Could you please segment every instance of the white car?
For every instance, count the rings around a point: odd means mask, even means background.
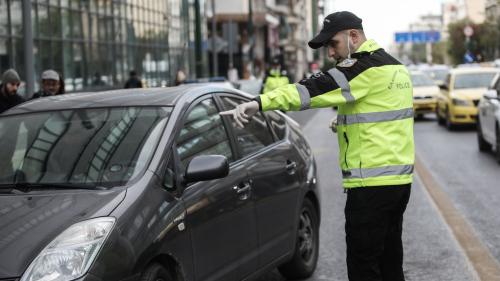
[[[497,162],[500,164],[500,74],[497,74],[493,80],[490,87],[480,100],[478,107],[477,131],[479,151],[489,151],[494,147],[496,152],[495,154]]]

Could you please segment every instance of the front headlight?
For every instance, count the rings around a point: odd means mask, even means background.
[[[115,218],[109,217],[102,217],[77,223],[68,228],[58,236],[46,247],[41,252],[34,260],[23,275],[20,281],[60,281],[73,280],[82,276],[86,273],[112,229],[115,222]]]
[[[452,101],[453,105],[460,106],[468,106],[472,105],[471,101],[467,100],[458,99],[456,98],[452,98]]]

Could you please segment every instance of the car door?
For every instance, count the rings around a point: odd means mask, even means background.
[[[236,139],[238,149],[249,175],[251,181],[252,197],[255,203],[257,218],[257,224],[259,233],[260,259],[259,265],[264,266],[288,253],[294,249],[297,212],[299,201],[299,178],[298,167],[300,163],[297,155],[291,143],[285,139],[275,141],[264,114],[259,112],[252,119],[243,129],[237,128],[232,121],[231,129]],[[235,96],[220,94],[219,96],[225,109],[232,109],[238,104],[246,101]]]
[[[448,74],[445,79],[444,84],[446,87],[445,89],[441,89],[440,94],[438,97],[438,111],[440,116],[444,118],[446,115],[446,109],[450,100],[449,93],[450,95],[452,85],[451,82],[451,74]]]
[[[234,163],[235,153],[213,98],[209,96],[195,102],[186,113],[182,126],[176,138],[176,148],[179,170],[183,174],[189,161],[194,156],[216,154],[226,156],[230,165],[229,175],[221,179],[195,183],[186,187],[182,196],[186,210],[186,225],[192,236],[192,246],[196,280],[239,280],[245,275],[257,269],[258,252],[256,220],[253,203],[250,199],[250,190],[246,171],[243,165]]]
[[[482,105],[478,108],[481,120],[480,119],[481,130],[483,137],[490,143],[495,143],[496,125],[496,118],[495,114],[498,107],[498,99],[494,98],[490,98],[493,96],[498,97],[496,88],[498,83],[497,82],[496,78],[487,91],[483,96],[483,101]]]

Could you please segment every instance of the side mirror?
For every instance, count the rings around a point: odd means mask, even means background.
[[[487,99],[498,99],[498,93],[496,89],[490,89],[485,92],[484,97]]]
[[[445,84],[440,84],[439,87],[441,90],[448,90],[448,86]]]
[[[184,177],[184,182],[187,183],[210,180],[215,179],[222,178],[228,175],[229,171],[229,165],[227,160],[225,156],[219,155],[202,155],[194,157],[187,166],[186,171]]]

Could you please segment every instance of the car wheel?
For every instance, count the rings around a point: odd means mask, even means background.
[[[442,117],[441,116],[439,112],[439,107],[436,107],[436,117],[439,125],[444,125],[445,123],[445,119]]]
[[[143,273],[141,277],[141,281],[173,281],[173,279],[170,275],[170,274],[166,269],[166,268],[161,265],[157,263],[153,263],[155,264],[150,265]]]
[[[484,139],[481,127],[480,120],[479,118],[477,121],[476,127],[477,125],[477,136],[479,151],[483,152],[490,151],[491,149],[491,144],[490,144]]]
[[[303,203],[300,214],[299,223],[297,230],[297,235],[294,255],[290,261],[278,267],[281,274],[287,279],[294,280],[308,278],[313,274],[317,264],[319,249],[319,223],[317,211],[316,211],[314,206],[310,200],[306,198]]]
[[[449,111],[449,109],[446,109],[445,125],[447,129],[451,131],[452,130],[455,128],[455,125],[452,123]]]

